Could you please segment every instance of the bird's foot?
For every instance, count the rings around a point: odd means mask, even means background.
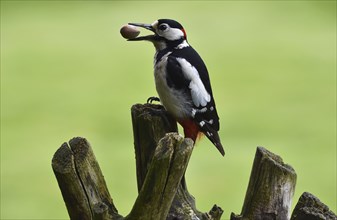
[[[150,97],[147,99],[147,103],[153,104],[151,103],[154,101],[160,102],[160,99],[157,97],[151,96],[153,97]]]

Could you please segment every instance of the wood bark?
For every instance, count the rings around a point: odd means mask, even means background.
[[[84,189],[82,186],[81,181],[77,174],[75,166],[73,153],[66,142],[56,151],[52,160],[52,167],[55,175],[65,203],[68,213],[71,219],[82,219],[84,220],[91,219],[91,212],[88,200]]]
[[[113,203],[97,161],[89,144],[86,139],[77,137],[69,141],[69,146],[66,142],[58,149],[53,158],[52,162],[52,166],[64,199],[69,215],[71,219],[98,219],[117,220],[124,219],[131,220],[135,219],[140,220],[182,219],[219,220],[223,211],[221,208],[215,205],[209,213],[202,213],[196,209],[194,198],[188,193],[184,176],[194,144],[191,139],[185,139],[177,133],[177,125],[173,118],[166,112],[162,106],[146,104],[144,105],[136,105],[132,107],[132,116],[135,146],[137,174],[137,182],[139,194],[129,215],[124,218],[118,214],[117,210]]]
[[[337,220],[337,216],[331,211],[330,211],[328,206],[321,202],[318,198],[311,194],[307,192],[304,192],[299,199],[299,200],[292,214],[291,219],[292,220]]]
[[[131,111],[132,123],[133,127],[134,145],[136,160],[136,166],[137,182],[138,192],[140,191],[146,176],[149,165],[153,156],[158,143],[160,139],[164,137],[166,133],[177,132],[177,125],[174,119],[164,110],[162,106],[158,105],[154,105],[146,104],[144,105],[138,104],[132,106]]]
[[[136,157],[138,188],[140,190],[147,172],[151,158],[155,151],[158,140],[165,136],[166,133],[171,132],[177,132],[177,126],[176,122],[161,105],[143,104],[145,105],[139,104],[133,106],[131,110],[133,126]],[[183,175],[177,189],[169,212],[167,216],[167,220],[174,219],[178,220],[193,219],[208,220],[212,219],[217,220],[221,217],[223,210],[215,204],[207,214],[197,210],[194,197],[188,192],[185,179]]]
[[[77,137],[70,140],[69,145],[65,143],[60,147],[54,155],[52,162],[52,166],[64,199],[69,215],[71,219],[81,219],[85,220],[90,219],[120,219],[121,217],[113,203],[109,193],[102,173],[91,148],[90,144],[83,138]]]
[[[242,210],[240,215],[231,214],[231,220],[286,220],[290,218],[290,209],[296,183],[296,173],[292,167],[283,163],[282,158],[268,151],[262,147],[258,147],[256,153],[250,178]]]
[[[77,137],[62,145],[55,153],[52,160],[52,167],[58,183],[69,214],[70,219],[119,220],[190,220],[220,220],[223,210],[215,204],[208,213],[197,211],[194,197],[188,191],[184,176],[193,148],[194,142],[190,139],[185,139],[177,133],[177,125],[175,121],[165,110],[162,106],[149,104],[142,105],[138,104],[133,106],[131,110],[132,118],[136,159],[136,168],[138,196],[129,215],[124,218],[118,212],[109,193],[102,173],[90,145],[86,139]],[[243,207],[240,215],[231,214],[231,220],[288,220],[290,216],[290,208],[296,182],[296,173],[292,167],[283,163],[282,158],[268,151],[262,147],[258,147],[256,153]],[[336,215],[325,205],[309,193],[304,193],[299,200],[292,215],[291,220],[337,220]]]
[[[149,220],[166,219],[182,177],[184,174],[193,148],[193,144],[192,140],[184,138],[175,133],[169,133],[160,141],[155,151],[139,194],[133,207],[130,214],[125,218],[128,220],[134,219],[141,220]]]

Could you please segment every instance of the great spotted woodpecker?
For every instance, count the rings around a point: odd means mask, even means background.
[[[181,24],[176,21],[169,19],[160,19],[151,24],[131,23],[128,24],[147,29],[155,33],[154,35],[142,36],[130,39],[128,41],[137,41],[144,40],[152,42],[156,49],[154,64],[154,72],[156,88],[161,102],[165,108],[178,122],[183,127],[185,136],[192,139],[194,143],[203,132],[224,157],[225,153],[218,134],[219,126],[219,118],[217,113],[207,69],[203,61],[197,52],[188,44],[186,33]]]

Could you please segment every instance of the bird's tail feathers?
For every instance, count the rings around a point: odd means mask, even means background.
[[[202,133],[212,142],[222,155],[223,157],[225,154],[225,152],[221,143],[220,138],[217,131],[213,128],[207,124],[203,124],[205,125],[203,127],[199,127],[194,121],[190,120],[182,120],[178,122],[183,126],[184,130],[185,138],[191,138],[194,142],[195,145],[196,141],[202,137]]]
[[[220,140],[220,138],[217,131],[213,129],[213,128],[209,126],[205,126],[206,128],[203,132],[207,138],[211,141],[222,155],[223,157],[225,154],[225,152]]]

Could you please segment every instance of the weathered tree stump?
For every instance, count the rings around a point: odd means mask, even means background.
[[[109,193],[102,173],[91,148],[90,144],[83,138],[77,137],[70,140],[69,145],[65,143],[58,149],[54,155],[52,162],[52,167],[56,177],[64,199],[69,215],[71,219],[79,219],[83,220],[90,219],[119,219],[122,217],[118,213],[114,205]]]
[[[287,220],[290,216],[290,209],[296,183],[296,173],[292,167],[283,163],[282,158],[268,151],[262,147],[258,147],[256,153],[250,178],[241,214],[238,216],[231,214],[231,220]]]
[[[129,215],[124,217],[119,214],[108,191],[105,181],[90,145],[86,139],[78,137],[70,140],[69,144],[65,143],[56,151],[52,160],[52,166],[68,211],[70,219],[95,220],[190,220],[220,220],[223,210],[215,204],[208,214],[197,210],[194,197],[188,191],[184,176],[193,148],[193,140],[177,135],[177,125],[173,118],[166,112],[162,106],[149,104],[142,105],[138,104],[133,106],[131,110],[132,116],[137,175],[138,196]],[[262,147],[258,147],[256,153],[243,207],[240,215],[231,214],[231,220],[288,220],[290,216],[290,208],[296,182],[296,174],[292,167],[283,163],[282,158],[268,151]],[[337,216],[315,197],[308,193],[304,193],[295,208],[291,220],[337,220]]]
[[[169,133],[165,138],[161,139],[154,153],[152,162],[149,166],[148,171],[136,201],[129,215],[125,219],[131,220],[132,219],[138,220],[159,219],[166,219],[179,184],[183,175],[184,175],[192,151],[193,145],[193,141],[184,138],[175,133]]]
[[[136,158],[138,190],[140,190],[148,169],[151,158],[156,149],[157,142],[168,132],[177,132],[177,126],[176,122],[161,105],[144,104],[146,105],[137,104],[131,108],[133,127]],[[223,212],[221,208],[215,205],[214,206],[209,213],[204,213],[197,210],[194,197],[188,192],[184,176],[183,175],[177,189],[169,212],[166,219],[194,219],[207,220],[212,219],[216,220],[220,218]],[[190,141],[193,147],[193,140],[186,139]]]
[[[173,132],[177,132],[177,125],[174,119],[165,111],[164,111],[162,106],[158,105],[151,105],[147,104],[143,105],[137,104],[131,107],[131,113],[133,129],[134,143],[136,161],[136,168],[137,180],[138,192],[140,191],[146,176],[149,165],[153,156],[159,140],[165,136],[165,134]]]
[[[170,219],[183,220],[187,219],[214,220],[219,220],[223,211],[216,205],[209,213],[202,213],[196,209],[194,198],[188,193],[185,181],[184,176],[193,148],[193,141],[190,139],[185,139],[177,133],[177,127],[176,123],[160,105],[155,105],[146,104],[132,106],[132,115],[137,172],[137,182],[139,194],[129,215],[124,218],[120,215],[114,205],[107,188],[101,171],[89,144],[84,138],[75,138],[70,141],[69,144],[65,143],[58,149],[53,158],[52,162],[52,166],[64,199],[69,215],[71,219],[95,219],[118,220],[124,219],[131,220],[153,220]]]
[[[331,211],[330,211],[328,206],[327,206],[323,203],[317,198],[313,195],[307,192],[304,192],[299,199],[299,200],[292,214],[291,219],[292,220],[337,220],[337,216]]]

